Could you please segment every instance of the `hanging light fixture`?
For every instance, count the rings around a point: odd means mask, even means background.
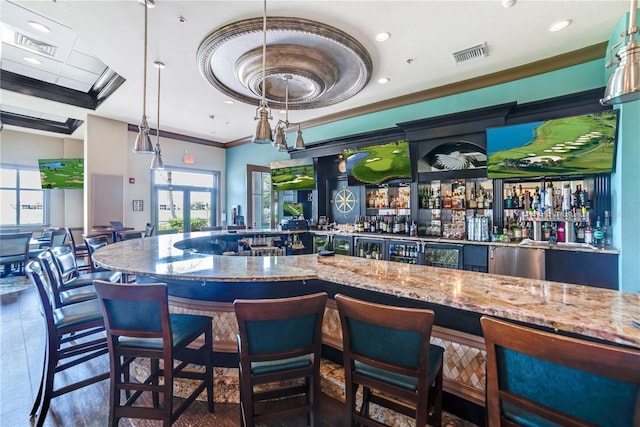
[[[256,110],[256,115],[253,120],[259,120],[253,142],[259,144],[267,144],[273,142],[272,132],[269,120],[272,119],[270,111],[266,101],[266,43],[267,25],[266,4],[266,0],[263,1],[263,41],[262,58],[261,95],[261,101],[260,105]]]
[[[297,135],[294,147],[293,146],[294,150],[301,150],[305,149],[305,145],[302,134],[300,125],[298,125],[298,128]]]
[[[292,76],[287,74],[281,77],[285,82],[285,120],[279,120],[276,126],[276,137],[274,145],[279,151],[288,151],[285,132],[289,127],[290,123],[288,119],[288,110],[289,88],[289,82],[292,78]],[[305,149],[304,141],[302,135],[300,124],[298,124],[298,128],[296,140],[293,149],[298,150]]]
[[[288,148],[286,140],[285,130],[289,127],[288,114],[288,90],[289,80],[293,77],[290,75],[285,75],[281,77],[285,82],[285,121],[279,120],[276,126],[276,137],[274,145],[278,151],[288,151]]]
[[[141,123],[139,127],[139,132],[136,138],[133,149],[133,153],[154,153],[153,145],[149,135],[149,127],[146,115],[146,95],[147,61],[147,34],[148,6],[147,2],[145,0],[144,7],[145,11],[144,18],[144,63],[143,70],[144,68],[143,85],[143,113]]]
[[[628,30],[623,32],[621,40],[611,48],[611,54],[612,58],[606,65],[607,68],[617,64],[617,67],[611,75],[605,91],[604,97],[599,101],[604,105],[610,105],[634,101],[640,99],[640,41],[634,40],[635,34],[640,34],[640,28],[636,23],[637,0],[631,0]],[[613,51],[623,42],[627,43],[615,54],[619,61],[613,61]]]
[[[160,99],[161,77],[161,70],[165,68],[165,64],[160,61],[155,61],[154,64],[158,69],[158,83],[157,106],[157,137],[156,146],[154,150],[154,156],[150,165],[150,169],[155,170],[164,170],[164,165],[161,154],[160,141]]]

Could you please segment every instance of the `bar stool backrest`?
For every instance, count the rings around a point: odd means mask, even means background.
[[[640,426],[640,351],[622,348],[559,335],[484,316],[481,320],[487,351],[487,409],[489,426],[514,425],[548,425],[552,423],[565,426]]]

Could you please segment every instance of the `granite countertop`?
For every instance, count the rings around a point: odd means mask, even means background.
[[[544,241],[537,241],[528,239],[517,242],[505,242],[477,241],[453,239],[447,239],[439,237],[422,236],[414,237],[404,234],[382,233],[363,233],[349,232],[334,230],[309,230],[312,234],[350,236],[368,238],[376,238],[394,240],[416,241],[426,243],[469,244],[475,245],[494,246],[522,247],[527,248],[576,251],[612,254],[619,254],[619,251],[613,248],[600,248],[592,245],[581,243],[556,243],[552,244]]]
[[[406,264],[336,255],[324,258],[315,254],[279,257],[250,257],[210,255],[176,249],[174,244],[185,239],[186,235],[177,234],[118,242],[100,249],[94,255],[94,259],[99,265],[126,273],[178,280],[241,282],[254,281],[269,282],[291,280],[319,279],[353,287],[432,303],[482,314],[492,315],[640,348],[640,328],[632,326],[632,318],[640,322],[640,293],[633,294],[585,286],[424,266]]]

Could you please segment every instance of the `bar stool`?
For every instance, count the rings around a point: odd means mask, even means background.
[[[287,298],[234,301],[234,308],[239,327],[238,342],[241,410],[241,421],[245,427],[252,427],[256,423],[306,412],[308,424],[314,426],[314,411],[317,406],[320,388],[321,328],[327,297],[326,292],[309,295]],[[275,408],[271,405],[263,405],[260,412],[257,404],[263,401],[278,398],[297,396],[305,394],[305,401],[301,404]]]
[[[640,351],[587,341],[538,330],[483,316],[481,322],[487,350],[487,372],[486,401],[488,426],[547,425],[578,426],[640,426]]]
[[[82,260],[82,266],[78,266],[79,271],[87,271],[91,268],[87,260],[89,256],[88,250],[84,242],[76,244],[75,238],[72,231],[70,227],[65,228],[68,238],[69,244],[74,255],[76,259],[76,265],[78,260]]]
[[[85,246],[87,247],[91,269],[91,272],[94,273],[100,271],[104,271],[106,270],[100,267],[95,264],[92,258],[94,252],[101,248],[107,246],[109,243],[109,238],[105,235],[98,235],[90,237],[85,237],[84,240]]]
[[[30,413],[30,417],[35,417],[39,410],[36,422],[37,427],[43,426],[52,398],[78,389],[93,383],[109,378],[109,372],[102,373],[81,379],[76,382],[69,382],[63,386],[57,386],[55,379],[57,374],[108,353],[107,343],[104,333],[104,325],[101,307],[96,299],[58,308],[54,307],[53,296],[51,291],[52,285],[42,271],[40,264],[36,261],[32,261],[25,267],[28,276],[38,292],[46,325],[47,338],[44,355],[43,370],[37,395]],[[72,376],[62,374],[67,379]]]
[[[431,310],[396,307],[366,302],[338,294],[335,298],[340,316],[343,339],[343,350],[346,394],[345,425],[362,424],[368,426],[384,425],[369,416],[369,404],[373,403],[414,418],[417,426],[435,425],[440,427],[442,418],[442,400],[443,348],[429,344],[435,313]],[[361,384],[363,388],[363,401],[360,411],[356,412],[356,393]]]
[[[50,249],[53,255],[57,266],[63,281],[63,290],[92,285],[94,280],[102,280],[110,282],[117,282],[121,281],[122,274],[120,272],[107,270],[93,273],[82,273],[77,265],[74,253],[66,246]]]
[[[98,298],[91,283],[84,286],[78,287],[65,288],[64,281],[56,263],[55,258],[50,248],[38,255],[38,262],[40,263],[41,269],[46,275],[50,288],[54,308],[60,308],[69,305]]]
[[[165,283],[130,285],[96,281],[94,285],[104,314],[111,365],[109,425],[117,426],[120,418],[137,418],[161,420],[164,427],[172,425],[197,397],[206,389],[209,413],[214,411],[213,391],[212,336],[212,318],[207,316],[169,313],[167,287]],[[187,378],[198,381],[198,385],[177,408],[173,409],[174,383],[175,378]],[[129,365],[136,359],[150,359],[150,375],[141,382],[128,380]],[[152,395],[153,408],[139,404],[134,405],[145,392]],[[184,370],[190,364],[204,365],[204,373]],[[127,398],[122,401],[122,390]],[[163,396],[160,404],[160,392]],[[158,381],[163,376],[163,383]]]

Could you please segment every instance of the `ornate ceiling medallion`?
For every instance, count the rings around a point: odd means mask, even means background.
[[[289,110],[296,110],[320,108],[339,103],[355,95],[366,86],[370,79],[372,68],[372,61],[367,51],[357,40],[338,29],[318,22],[300,18],[280,17],[267,17],[267,39],[265,95],[271,108],[283,109],[285,101],[285,75],[290,75],[289,86]],[[197,56],[199,68],[202,76],[217,89],[229,97],[254,106],[262,95],[262,18],[252,18],[229,24],[214,31],[203,40],[198,49]]]

